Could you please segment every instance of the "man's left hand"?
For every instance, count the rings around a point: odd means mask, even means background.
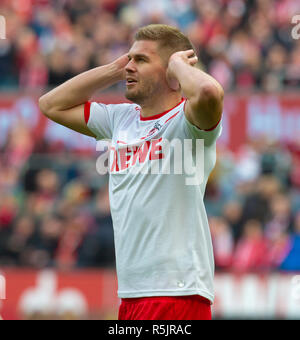
[[[189,50],[176,52],[172,54],[169,60],[168,67],[166,72],[167,80],[169,86],[172,90],[177,91],[180,89],[180,85],[175,75],[176,65],[183,62],[191,66],[194,66],[198,61],[198,59],[193,49]]]

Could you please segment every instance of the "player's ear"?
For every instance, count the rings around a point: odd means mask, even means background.
[[[172,91],[181,91],[181,87],[180,84],[177,79],[174,78],[168,71],[168,69],[166,73],[166,78],[168,86]]]

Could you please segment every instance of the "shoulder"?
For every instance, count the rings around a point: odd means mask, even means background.
[[[181,115],[180,124],[182,124],[185,135],[187,138],[198,139],[203,139],[204,141],[205,146],[208,146],[215,142],[220,136],[222,132],[222,115],[220,118],[218,122],[215,126],[210,129],[204,130],[206,129],[201,129],[195,125],[190,122],[186,115],[185,109],[184,105],[181,111]]]
[[[137,104],[129,103],[121,103],[119,104],[109,104],[107,105],[112,111],[121,113],[123,112],[127,112],[138,113],[139,115],[140,110],[139,106]]]
[[[130,103],[124,103],[112,104],[108,104],[101,102],[95,101],[89,102],[89,106],[93,106],[94,109],[105,109],[110,111],[119,112],[131,110],[129,111],[135,111],[136,109],[134,108],[138,107],[138,105]]]
[[[106,116],[110,119],[114,119],[114,117],[119,117],[124,115],[128,115],[130,113],[131,117],[133,115],[139,115],[138,106],[139,105],[127,103],[113,104],[106,104],[102,102],[94,101],[85,104],[85,114],[86,122],[89,118],[91,114],[96,120],[97,118],[102,116]]]

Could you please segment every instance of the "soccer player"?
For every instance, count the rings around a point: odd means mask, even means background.
[[[216,162],[216,141],[221,133],[221,118],[224,92],[217,81],[195,66],[198,60],[190,40],[176,28],[165,25],[149,25],[139,29],[129,53],[108,64],[82,73],[54,89],[40,98],[39,103],[41,111],[52,120],[69,128],[97,139],[110,139],[115,153],[110,171],[109,188],[111,211],[114,229],[118,286],[118,296],[122,299],[119,311],[119,319],[172,320],[211,319],[211,307],[214,297],[213,285],[214,263],[211,238],[203,198],[208,177]],[[161,161],[164,156],[162,146],[165,139],[171,143],[175,139],[181,141],[190,140],[194,143],[198,139],[204,140],[204,180],[197,185],[186,185],[187,174],[147,174],[127,170],[140,164],[148,166]],[[134,103],[107,105],[90,101],[94,92],[126,79],[126,98]],[[197,155],[195,149],[190,149],[191,156],[195,164]],[[170,148],[171,157],[174,150]]]

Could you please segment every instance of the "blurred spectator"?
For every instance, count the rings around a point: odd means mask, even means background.
[[[283,260],[280,266],[281,271],[282,270],[289,271],[299,271],[300,269],[300,260],[299,262],[300,254],[300,213],[298,213],[295,219],[294,228],[293,232],[291,236],[291,241],[290,250],[287,255]]]
[[[87,233],[79,250],[78,264],[83,267],[94,267],[98,266],[105,267],[114,265],[115,258],[114,249],[114,239],[112,219],[110,214],[110,210],[108,186],[99,191],[95,199],[94,208],[95,224]]]
[[[55,203],[58,198],[57,196],[58,192],[57,193],[58,187],[58,179],[57,174],[53,171],[49,169],[42,169],[36,176],[36,183],[35,191],[28,195],[28,199],[24,202],[26,211],[30,212],[33,215],[38,218],[53,212]]]
[[[237,241],[240,235],[240,233],[242,229],[241,219],[242,215],[242,205],[240,202],[236,201],[230,201],[224,205],[223,210],[223,216],[228,224],[229,224],[234,241]]]
[[[264,175],[259,178],[256,183],[256,187],[252,189],[249,193],[246,193],[244,202],[243,207],[242,218],[242,224],[251,219],[254,219],[264,224],[270,217],[270,198],[274,195],[278,193],[280,185],[278,179],[273,176],[268,176]]]
[[[29,130],[25,123],[21,121],[15,123],[13,128],[10,132],[6,141],[5,151],[3,156],[3,160],[10,165],[17,168],[23,166],[24,162],[28,159],[30,155],[33,150],[33,140]]]
[[[20,216],[16,221],[10,235],[6,240],[6,254],[5,254],[9,264],[20,266],[26,266],[30,265],[28,260],[28,256],[33,246],[34,235],[36,226],[33,218],[29,216]]]
[[[266,252],[267,254],[267,242],[264,237],[263,230],[261,222],[257,220],[251,219],[245,223],[243,233],[241,237],[237,243],[235,251],[233,257],[232,266],[233,270],[241,272],[247,272],[255,270],[262,270],[268,268],[269,263],[267,263]]]
[[[262,174],[274,174],[279,179],[281,184],[285,186],[289,185],[290,177],[290,173],[292,169],[292,158],[291,154],[288,150],[284,149],[282,145],[273,141],[265,141],[265,142],[261,149],[260,156],[260,166]]]
[[[48,79],[49,85],[53,86],[57,86],[68,80],[71,77],[69,69],[69,65],[67,60],[67,56],[65,55],[63,51],[57,49],[53,51],[49,58],[48,67]]]
[[[71,269],[75,267],[77,263],[77,251],[83,239],[87,227],[86,220],[83,216],[77,215],[65,221],[64,228],[63,232],[59,240],[56,251],[55,258],[56,266],[60,269]]]
[[[17,213],[17,208],[18,206],[15,198],[11,195],[6,195],[2,194],[0,197],[1,198],[0,203],[0,230],[3,229],[9,228],[12,224]]]
[[[270,217],[265,227],[265,233],[267,238],[271,240],[272,239],[277,239],[281,234],[285,234],[291,230],[292,221],[291,212],[290,202],[289,197],[283,194],[277,194],[271,198],[271,207]]]
[[[63,219],[56,216],[48,215],[50,216],[45,216],[41,222],[40,228],[37,230],[36,235],[34,241],[34,249],[30,255],[30,263],[32,267],[39,268],[43,268],[51,266],[55,266],[54,257],[55,259],[56,252],[58,245],[59,240],[63,232],[64,228]]]
[[[290,234],[285,232],[286,233],[278,233],[274,236],[273,236],[271,240],[268,240],[268,249],[266,255],[267,260],[269,264],[271,270],[278,270],[289,252],[290,252],[291,246],[291,239]]]
[[[229,224],[222,218],[211,218],[209,221],[210,226],[214,251],[215,263],[216,269],[228,269],[231,265],[234,247],[234,241],[232,233]]]
[[[291,17],[300,12],[300,5],[298,0],[243,1],[239,0],[157,0],[153,1],[143,0],[107,0],[103,1],[85,0],[70,0],[59,2],[43,1],[39,2],[27,1],[21,6],[18,2],[1,1],[0,12],[7,20],[7,39],[0,41],[0,60],[1,88],[17,87],[38,89],[48,85],[55,86],[65,81],[71,77],[92,67],[104,64],[125,53],[129,50],[135,30],[140,26],[152,23],[163,23],[177,26],[188,34],[199,53],[203,68],[217,78],[226,90],[249,90],[261,88],[267,91],[280,91],[285,87],[300,88],[299,43],[291,37]]]

